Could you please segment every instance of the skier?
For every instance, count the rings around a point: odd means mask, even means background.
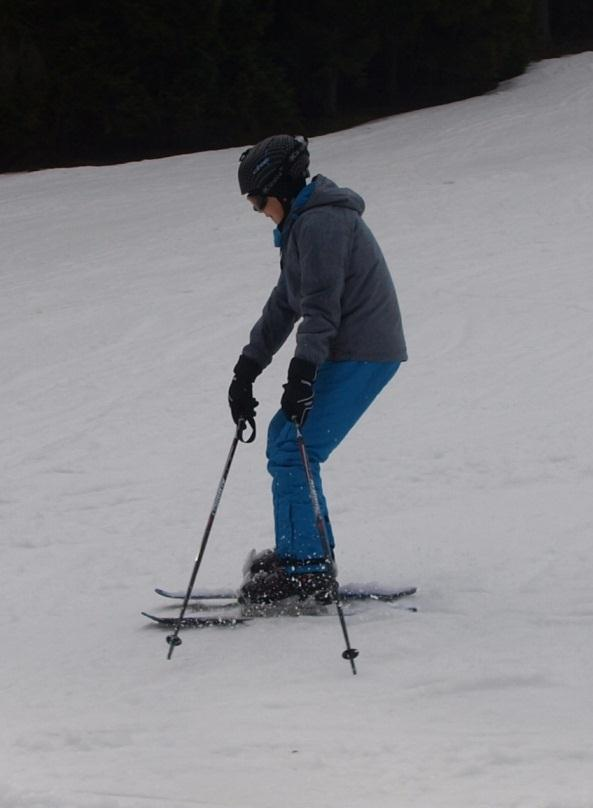
[[[241,154],[238,172],[240,190],[255,211],[262,213],[275,224],[274,242],[280,249],[280,275],[235,366],[228,396],[233,421],[243,419],[254,426],[256,402],[252,385],[288,337],[299,319],[294,356],[290,362],[280,408],[268,428],[267,459],[272,481],[276,547],[251,558],[238,596],[245,603],[272,603],[293,596],[328,601],[336,595],[332,560],[325,557],[315,520],[296,439],[295,423],[301,427],[332,552],[334,540],[320,477],[320,467],[408,357],[395,288],[381,250],[362,217],[365,206],[362,197],[319,174],[307,183],[309,175],[308,139],[284,134],[267,138]]]

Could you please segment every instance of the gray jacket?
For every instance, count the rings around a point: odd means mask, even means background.
[[[295,356],[309,361],[318,366],[326,360],[385,361],[406,361],[407,355],[400,312],[394,284],[382,253],[372,233],[363,220],[364,200],[349,188],[340,188],[330,180],[318,174],[298,196],[281,229],[281,270],[279,279],[250,335],[250,340],[242,352],[264,368],[287,339],[298,319],[302,319],[297,329]]]

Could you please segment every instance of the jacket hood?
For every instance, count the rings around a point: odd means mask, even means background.
[[[363,199],[360,195],[348,188],[339,187],[336,183],[322,175],[316,175],[313,179],[311,183],[313,190],[306,203],[300,208],[299,213],[301,213],[312,208],[327,205],[340,207],[344,207],[357,211],[361,216],[365,209],[365,204]]]
[[[365,209],[365,203],[360,195],[348,188],[341,188],[331,180],[321,175],[316,175],[309,184],[305,186],[295,200],[287,217],[274,231],[273,236],[275,246],[282,249],[297,218],[305,212],[317,207],[328,206],[341,207],[352,209],[361,216]]]

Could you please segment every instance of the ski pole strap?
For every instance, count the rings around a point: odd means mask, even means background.
[[[237,431],[236,435],[238,440],[243,443],[251,443],[255,440],[256,434],[256,429],[255,422],[254,418],[248,418],[246,419],[240,418],[237,424]],[[248,424],[251,429],[251,433],[248,437],[244,437],[244,433],[247,425]]]

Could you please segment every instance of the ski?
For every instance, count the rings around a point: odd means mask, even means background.
[[[341,601],[368,601],[391,602],[414,595],[417,591],[416,587],[396,589],[371,585],[360,585],[350,584],[340,588],[339,594]],[[216,604],[217,609],[238,604],[236,590],[222,590],[201,590],[194,592],[191,596],[190,601],[232,601],[228,604]],[[167,590],[156,587],[155,592],[160,596],[170,599],[182,599],[186,596],[184,592]]]
[[[237,590],[201,590],[199,591],[194,591],[190,597],[190,600],[230,600],[237,601]],[[183,600],[186,592],[166,590],[161,588],[155,588],[155,592],[162,597],[170,599]]]
[[[220,627],[230,627],[239,625],[248,621],[243,617],[212,616],[208,617],[184,616],[181,622],[181,628],[203,628],[215,626]],[[177,626],[179,619],[178,617],[166,617],[154,615],[143,611],[142,615],[148,618],[158,624],[168,627]]]
[[[304,600],[293,598],[274,604],[263,604],[243,605],[238,602],[235,590],[198,590],[191,597],[192,609],[203,612],[216,611],[218,614],[184,615],[180,628],[232,627],[246,623],[250,619],[255,617],[306,616],[325,615],[329,613],[331,604],[318,603],[312,598]],[[416,593],[416,587],[395,589],[373,586],[348,585],[340,589],[340,600],[346,605],[361,602],[393,603]],[[143,616],[162,626],[170,627],[178,625],[179,616],[162,616],[142,611]],[[178,600],[185,598],[185,593],[156,588],[155,592],[165,598]],[[416,612],[416,607],[407,607],[407,611]],[[222,615],[217,612],[227,612]]]

